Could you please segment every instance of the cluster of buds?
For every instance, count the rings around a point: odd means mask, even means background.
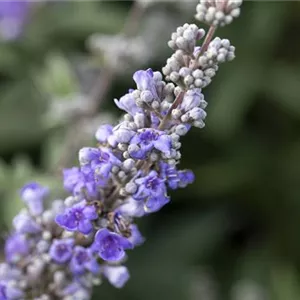
[[[201,47],[195,47],[197,39],[202,38],[206,33],[200,29],[195,25],[191,25],[185,24],[179,32],[188,32],[189,39],[185,39],[184,35],[178,37],[178,32],[172,35],[172,39],[169,43],[169,46],[173,49],[177,49],[175,53],[167,60],[167,63],[162,70],[168,81],[172,81],[180,86],[186,86],[190,89],[199,88],[204,88],[210,84],[218,69],[220,63],[222,63],[233,60],[235,56],[235,47],[231,45],[229,40],[217,37],[208,44],[206,50],[202,52]],[[192,50],[190,45],[194,45]],[[185,31],[182,30],[186,27]]]
[[[188,133],[192,126],[202,128],[204,124],[206,103],[201,89],[209,84],[219,64],[234,59],[234,48],[228,40],[212,39],[211,30],[205,37],[205,32],[194,25],[185,24],[174,33],[169,45],[175,52],[163,69],[165,76],[160,72],[149,69],[135,72],[133,77],[136,87],[114,102],[118,108],[124,111],[124,115],[117,126],[103,125],[96,132],[97,147],[84,147],[79,152],[79,166],[63,170],[63,186],[70,195],[64,200],[55,200],[49,208],[45,208],[43,203],[48,194],[48,189],[36,183],[30,183],[21,190],[21,197],[27,207],[13,219],[13,229],[5,244],[6,262],[0,265],[0,299],[26,299],[45,300],[52,299],[77,300],[91,299],[93,285],[99,285],[104,277],[117,288],[123,287],[129,277],[128,270],[123,264],[127,258],[127,251],[143,243],[144,239],[135,223],[135,219],[158,211],[170,201],[168,190],[183,188],[194,181],[193,171],[178,169],[181,156],[180,150],[181,146],[180,138]],[[197,48],[196,43],[200,38],[205,38],[202,46]],[[208,7],[213,2],[207,1]]]
[[[209,24],[207,25],[220,26],[224,26],[229,24],[236,18],[240,15],[240,7],[242,3],[242,0],[200,0],[200,3],[198,4],[196,9],[197,11],[195,18],[202,22]]]

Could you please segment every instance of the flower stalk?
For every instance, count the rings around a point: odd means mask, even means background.
[[[201,0],[197,8],[199,20],[204,17],[212,24],[208,33],[194,24],[185,24],[177,29],[168,44],[175,52],[167,61],[161,72],[150,69],[136,71],[133,76],[136,87],[119,99],[115,99],[115,105],[125,113],[116,127],[109,124],[100,126],[95,135],[98,143],[97,147],[83,147],[78,154],[79,166],[63,170],[63,185],[69,196],[64,200],[53,201],[51,207],[45,207],[44,202],[49,193],[48,189],[36,183],[30,183],[22,188],[20,195],[26,206],[13,220],[13,229],[5,245],[6,262],[0,264],[0,299],[29,299],[42,300],[59,299],[68,300],[75,299],[82,300],[91,298],[93,287],[100,284],[104,277],[117,288],[122,288],[129,278],[129,272],[124,265],[128,251],[142,244],[144,240],[135,222],[136,219],[158,211],[171,201],[167,191],[185,187],[194,181],[193,171],[177,169],[181,158],[181,137],[186,135],[192,127],[203,128],[206,115],[205,109],[207,105],[202,92],[216,74],[220,64],[233,59],[235,49],[227,39],[212,38],[219,21],[224,19],[228,23],[237,12],[239,6],[233,5],[231,0],[226,1],[220,6],[217,2]],[[205,36],[201,49],[195,44]]]

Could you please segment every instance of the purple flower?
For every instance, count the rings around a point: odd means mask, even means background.
[[[108,179],[111,170],[114,165],[120,165],[120,161],[111,153],[108,152],[101,149],[85,147],[79,151],[79,159],[82,166],[81,169],[82,173],[86,176],[92,175],[97,184],[101,186],[105,185]]]
[[[20,193],[21,195],[22,200],[25,202],[28,207],[31,214],[36,216],[37,215],[41,214],[43,211],[43,203],[44,199],[49,193],[49,189],[40,185],[40,184],[34,182],[26,184],[23,188],[22,188]]]
[[[80,149],[79,154],[79,161],[82,167],[83,166],[90,163],[94,160],[98,160],[99,158],[99,161],[108,162],[109,160],[109,154],[108,154],[104,152],[103,153],[97,148],[87,147],[83,147],[85,148]]]
[[[171,138],[167,134],[162,131],[157,130],[148,128],[142,130],[131,139],[130,144],[128,150],[131,157],[137,159],[145,159],[148,153],[153,149],[155,149],[165,154],[169,154],[171,149]]]
[[[201,107],[201,108],[205,108],[207,104],[204,100],[204,96],[201,92],[201,89],[195,88],[196,89],[189,90],[185,95],[182,102],[179,107],[185,112],[186,112],[196,107],[202,106]]]
[[[75,275],[80,275],[84,274],[86,270],[87,270],[94,274],[98,274],[100,270],[100,267],[96,259],[93,255],[92,249],[88,249],[80,246],[76,246],[74,249],[74,252],[70,263],[70,267],[72,271]]]
[[[124,250],[133,248],[133,245],[125,238],[113,232],[108,231],[105,227],[104,229],[99,229],[95,236],[95,240],[92,246],[93,250],[98,252],[98,254],[103,260],[108,261],[118,261],[125,257],[125,252]]]
[[[23,234],[29,233],[30,234],[35,234],[40,232],[41,231],[41,227],[26,213],[22,212],[20,213],[14,217],[13,222],[16,232]]]
[[[125,111],[131,115],[133,116],[137,113],[142,112],[142,109],[137,106],[135,100],[135,99],[132,94],[132,92],[129,93],[120,98],[120,100],[115,99],[114,101],[117,107]]]
[[[54,240],[50,248],[49,253],[50,256],[53,260],[54,261],[59,264],[63,264],[67,262],[71,259],[73,250],[74,240],[72,239],[63,239],[61,240],[58,239]]]
[[[24,296],[22,291],[21,290],[17,288],[12,286],[8,281],[2,280],[0,282],[0,299],[3,300],[12,300],[23,299]]]
[[[153,78],[153,73],[152,69],[149,69],[145,71],[144,70],[140,70],[134,73],[133,78],[136,83],[138,89],[142,91],[149,91],[154,99],[157,99],[158,97],[156,89],[155,82]]]
[[[190,170],[185,170],[183,171],[179,171],[179,181],[178,185],[180,188],[184,188],[185,187],[189,184],[193,183],[195,179],[195,177],[194,173]]]
[[[173,189],[182,188],[186,187],[189,184],[193,183],[195,177],[193,172],[189,170],[178,171],[175,166],[167,164],[168,163],[162,162],[160,164],[160,177],[165,180],[169,188]]]
[[[136,200],[144,200],[150,197],[156,197],[166,193],[166,189],[165,184],[163,179],[159,177],[157,172],[155,171],[151,171],[147,176],[136,179],[135,182],[138,186],[138,190],[137,191],[132,197]]]
[[[7,262],[11,263],[15,263],[22,257],[26,256],[29,252],[29,247],[28,242],[23,234],[14,234],[8,238],[7,239],[5,245],[5,254]]]
[[[72,193],[77,196],[82,195],[83,195],[85,191],[90,197],[94,197],[97,196],[97,189],[95,180],[92,172],[87,172],[83,173],[79,168],[75,167],[72,168],[63,170],[64,184],[64,188],[71,193]]]
[[[139,178],[134,181],[138,186],[138,191],[132,196],[136,201],[145,200],[145,206],[144,208],[146,212],[154,212],[159,210],[163,206],[169,202],[169,198],[166,195],[166,186],[164,180],[159,177],[156,171],[152,171],[145,177]]]
[[[57,215],[56,219],[56,223],[65,229],[71,231],[75,231],[77,230],[84,234],[88,234],[93,230],[92,220],[97,220],[98,216],[96,209],[93,205],[87,205],[87,202],[84,200],[70,208],[66,209],[64,213]]]
[[[27,16],[29,11],[29,2],[25,0],[20,1],[14,0],[15,1],[9,0],[2,0],[0,3],[0,35],[5,39],[9,40],[17,38],[20,34],[24,25]]]
[[[144,208],[145,212],[150,213],[151,213],[155,212],[159,210],[170,201],[169,196],[168,198],[165,194],[164,196],[158,197],[150,197],[146,202]]]
[[[64,188],[71,193],[75,193],[73,192],[76,191],[81,190],[81,189],[84,185],[84,176],[78,167],[71,167],[73,168],[63,170]]]
[[[160,177],[165,180],[168,185],[171,189],[176,189],[178,186],[179,179],[178,176],[178,172],[175,166],[174,165],[170,165],[164,162],[161,162],[160,165]]]
[[[104,125],[100,126],[96,132],[95,136],[98,142],[101,143],[106,143],[108,139],[108,138],[112,133],[113,126],[112,126],[108,124],[106,125]]]
[[[117,288],[122,288],[128,280],[130,276],[128,270],[125,266],[109,266],[107,265],[103,267],[103,273],[104,275],[113,286]]]

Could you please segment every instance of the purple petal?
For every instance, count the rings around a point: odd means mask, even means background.
[[[94,220],[98,218],[98,215],[94,206],[92,205],[85,205],[87,206],[83,209],[83,213],[85,217],[86,218],[90,220]]]
[[[126,238],[119,236],[119,241],[120,245],[124,248],[122,249],[133,249],[133,244]]]
[[[92,231],[93,227],[90,221],[88,220],[84,220],[80,222],[79,222],[78,226],[78,230],[82,233],[84,234],[88,234]]]
[[[101,243],[101,241],[105,238],[110,235],[110,233],[108,229],[104,228],[99,230],[98,230],[95,236],[95,242],[97,243]]]
[[[164,153],[169,153],[171,148],[171,138],[167,135],[163,134],[155,141],[154,142],[154,147],[158,150]]]

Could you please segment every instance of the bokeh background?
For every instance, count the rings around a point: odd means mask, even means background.
[[[193,185],[172,194],[173,201],[159,212],[139,221],[140,227],[147,240],[145,244],[130,253],[128,264],[132,277],[124,289],[118,290],[105,283],[95,291],[94,299],[125,300],[224,300],[300,300],[300,55],[300,1],[247,1],[243,4],[241,17],[216,33],[221,37],[229,38],[236,47],[237,59],[221,67],[213,82],[204,92],[209,105],[206,126],[203,130],[193,130],[183,141],[182,168],[193,168],[197,179]],[[25,182],[35,180],[50,186],[54,197],[64,197],[60,175],[61,169],[75,164],[77,153],[81,146],[95,144],[93,136],[97,126],[108,121],[115,122],[120,114],[113,105],[113,98],[118,98],[133,86],[132,73],[140,68],[160,69],[171,52],[166,43],[171,33],[181,24],[194,21],[196,1],[162,2],[135,4],[130,1],[47,1],[29,2],[16,13],[2,7],[4,1],[0,1],[0,197],[0,213],[1,235],[5,237],[12,218],[22,205],[18,197],[18,190]],[[120,31],[129,34],[129,42],[121,38]]]

